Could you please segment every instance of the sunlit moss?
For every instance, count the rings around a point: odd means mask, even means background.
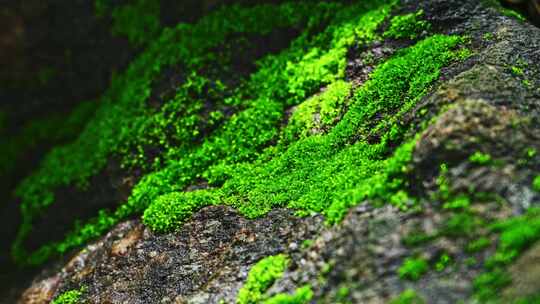
[[[85,289],[83,288],[79,288],[81,289],[67,291],[63,293],[54,299],[51,303],[52,304],[76,304],[80,303],[80,298],[83,294]]]
[[[310,303],[310,302],[313,297],[313,293],[310,286],[304,286],[295,290],[294,294],[278,294],[262,302],[264,304],[306,304]]]
[[[344,107],[351,89],[351,85],[344,81],[338,80],[327,87],[324,92],[306,100],[297,107],[289,120],[288,124],[283,132],[284,139],[289,142],[293,142],[299,138],[305,137],[325,131],[331,128],[338,120]]]
[[[237,302],[239,304],[252,304],[259,303],[266,299],[264,294],[269,287],[273,284],[275,280],[281,277],[289,264],[289,259],[284,255],[277,255],[275,256],[270,256],[263,259],[258,262],[250,269],[247,280],[238,293]],[[271,302],[274,303],[281,303],[279,302]]]
[[[536,176],[533,181],[533,189],[538,192],[540,192],[540,175],[538,176]]]
[[[305,4],[255,7],[246,11],[237,7],[216,12],[192,27],[184,25],[168,31],[133,63],[125,74],[114,80],[102,107],[75,143],[58,149],[49,155],[39,171],[24,182],[16,192],[22,197],[23,222],[13,252],[18,260],[38,264],[54,253],[62,253],[106,231],[126,216],[144,213],[144,223],[158,231],[175,230],[196,210],[209,204],[229,204],[249,218],[260,216],[277,206],[286,206],[297,210],[299,214],[318,212],[324,214],[329,222],[338,222],[350,207],[365,199],[388,201],[405,210],[415,202],[405,191],[406,181],[404,177],[417,138],[404,139],[407,128],[398,123],[401,116],[412,108],[438,78],[441,67],[461,59],[459,47],[463,40],[456,36],[435,35],[399,52],[375,69],[367,83],[348,94],[350,85],[340,80],[344,75],[347,49],[359,38],[366,43],[377,38],[376,29],[388,15],[393,4],[383,1],[344,7],[326,2],[315,7]],[[243,89],[230,96],[227,103],[241,109],[220,124],[217,129],[197,143],[167,147],[158,171],[145,175],[135,187],[127,203],[112,212],[100,212],[96,218],[72,231],[64,241],[44,246],[30,256],[26,256],[22,246],[23,239],[30,233],[33,217],[54,202],[53,188],[74,183],[81,186],[104,165],[108,155],[122,152],[122,145],[133,140],[138,132],[133,123],[143,117],[156,119],[151,125],[168,125],[169,116],[160,113],[151,116],[145,106],[151,80],[166,66],[177,63],[180,57],[186,67],[196,68],[200,62],[205,62],[208,48],[218,43],[230,32],[254,31],[264,33],[275,27],[295,24],[308,18],[307,32],[319,22],[329,23],[325,31],[315,35],[300,35],[287,50],[259,61],[259,70],[250,76]],[[329,129],[326,133],[299,138],[286,145],[268,146],[283,136],[281,127],[286,107],[299,103],[326,85],[328,93],[321,93],[320,108]],[[179,191],[200,178],[206,178],[213,189],[184,193]],[[209,80],[195,76],[178,89],[187,88],[195,92]],[[347,113],[336,112],[332,107],[349,104]],[[368,143],[367,138],[375,133],[380,137],[379,143]],[[268,18],[268,10],[275,10],[272,15],[284,18]],[[317,49],[306,54],[305,49]],[[247,91],[251,98],[244,98]]]
[[[175,192],[160,196],[145,210],[143,217],[144,223],[156,231],[168,231],[178,227],[196,211],[206,206],[219,203],[214,193],[210,191],[196,191],[192,192]]]
[[[491,155],[487,154],[488,153],[483,153],[479,151],[474,152],[469,158],[469,162],[470,161],[473,163],[480,165],[488,165],[492,160]]]
[[[399,276],[403,279],[407,279],[415,281],[419,279],[425,273],[429,270],[429,266],[426,260],[421,258],[406,258],[398,271]]]
[[[269,5],[257,6],[247,9],[235,6],[222,9],[201,19],[196,25],[179,24],[175,29],[166,29],[159,38],[154,40],[140,56],[132,62],[125,72],[114,78],[109,89],[103,96],[95,116],[89,123],[75,142],[55,149],[46,156],[39,169],[19,185],[16,192],[22,201],[21,208],[23,220],[12,251],[17,260],[35,263],[42,261],[52,252],[81,244],[91,237],[98,236],[120,219],[135,212],[142,212],[150,199],[155,199],[157,195],[181,189],[175,182],[185,184],[200,173],[209,160],[215,161],[227,151],[235,159],[243,159],[253,154],[276,135],[277,122],[281,119],[283,106],[272,98],[285,102],[293,100],[286,83],[295,81],[282,73],[288,63],[302,60],[306,46],[318,47],[322,50],[333,44],[333,37],[337,24],[353,18],[354,6],[339,14],[342,5],[334,3],[291,3],[282,5]],[[87,226],[80,226],[62,243],[48,245],[28,258],[23,248],[23,241],[31,232],[33,218],[55,201],[54,189],[61,186],[75,185],[85,187],[90,177],[98,173],[105,165],[109,156],[114,153],[124,153],[122,146],[138,137],[138,126],[145,125],[141,121],[146,117],[150,120],[156,119],[149,112],[146,102],[150,94],[151,83],[165,67],[182,63],[188,71],[197,70],[212,62],[212,53],[207,50],[219,45],[232,33],[269,33],[272,29],[295,26],[303,26],[307,32],[312,32],[316,25],[334,19],[336,24],[315,39],[307,35],[301,35],[289,50],[277,56],[270,56],[260,62],[260,71],[252,76],[249,87],[238,93],[239,106],[249,108],[233,118],[227,126],[198,152],[190,151],[191,147],[177,151],[164,151],[173,160],[179,155],[191,155],[189,164],[183,161],[179,164],[194,166],[190,172],[190,177],[171,181],[170,187],[163,179],[162,184],[151,184],[160,174],[144,179],[134,192],[129,204],[106,216],[102,213]],[[260,97],[253,100],[245,99],[244,95],[256,91]],[[177,163],[165,164],[172,171],[179,167]],[[252,127],[244,123],[247,118],[258,124]],[[147,191],[157,186],[152,197]],[[217,154],[215,148],[220,148],[222,152]],[[230,143],[225,147],[222,142]]]

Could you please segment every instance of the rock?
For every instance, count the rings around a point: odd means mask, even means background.
[[[202,303],[216,302],[220,299],[234,301],[237,291],[246,277],[249,266],[266,256],[282,252],[293,254],[297,253],[299,248],[293,248],[288,244],[300,242],[313,237],[320,228],[322,223],[320,217],[300,218],[294,217],[289,210],[274,210],[266,218],[250,221],[241,217],[233,210],[227,207],[207,207],[201,211],[177,233],[165,235],[154,234],[146,228],[137,220],[128,221],[118,225],[99,241],[89,245],[79,253],[59,271],[61,279],[54,277],[34,282],[25,293],[25,300],[31,296],[42,301],[35,300],[31,303],[48,303],[51,297],[80,284],[87,286],[88,301],[95,303]]]

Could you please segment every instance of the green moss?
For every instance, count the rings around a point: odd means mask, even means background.
[[[451,237],[457,238],[462,237],[470,238],[474,236],[477,230],[483,223],[482,219],[472,213],[466,212],[453,213],[446,222],[441,234]]]
[[[507,273],[501,270],[496,270],[490,272],[484,273],[475,278],[473,284],[475,291],[475,298],[484,303],[489,302],[494,300],[502,289],[512,282]]]
[[[447,268],[452,262],[452,258],[446,253],[442,253],[444,254],[441,254],[435,264],[435,270],[440,272]]]
[[[490,164],[492,160],[491,155],[487,154],[488,153],[483,153],[479,151],[474,152],[469,158],[469,161],[472,163],[480,165],[486,165]]]
[[[19,158],[25,155],[35,149],[52,144],[59,144],[65,141],[74,139],[81,131],[86,123],[93,115],[97,107],[97,102],[93,101],[82,102],[67,115],[66,113],[55,113],[50,115],[46,118],[33,120],[26,124],[22,128],[17,134],[9,136],[2,136],[0,139],[0,148],[2,152],[0,155],[0,175],[7,176],[11,175]]]
[[[51,303],[52,304],[76,304],[80,303],[80,297],[83,295],[85,288],[79,288],[81,289],[67,291],[63,293],[54,299]]]
[[[193,72],[176,91],[173,98],[165,101],[159,112],[139,117],[133,121],[132,133],[126,141],[122,143],[118,150],[123,156],[123,163],[124,167],[152,170],[160,169],[171,152],[179,153],[188,150],[194,143],[199,141],[202,135],[210,132],[222,123],[225,118],[223,114],[226,107],[235,106],[222,102],[228,96],[230,89],[223,84],[219,79],[213,79],[205,77]],[[156,150],[167,151],[162,155],[155,155],[155,153],[147,153],[147,150]],[[212,109],[207,105],[212,103]]]
[[[508,219],[499,221],[492,225],[491,229],[495,232],[500,234],[497,249],[495,253],[485,261],[485,266],[487,271],[478,276],[474,281],[475,293],[475,297],[483,301],[488,301],[496,299],[503,287],[511,283],[510,277],[505,268],[517,258],[528,248],[540,239],[540,209],[536,208],[531,208],[523,215]]]
[[[540,292],[534,295],[520,298],[514,301],[516,302],[513,303],[518,304],[535,304],[540,303]]]
[[[169,231],[180,226],[182,223],[196,211],[206,206],[219,203],[219,202],[213,192],[207,191],[195,191],[193,192],[175,192],[160,196],[146,209],[143,216],[143,220],[146,225],[156,231]]]
[[[337,293],[336,297],[338,301],[345,301],[349,295],[350,293],[350,292],[349,288],[345,286],[341,286],[337,292]]]
[[[508,17],[514,18],[520,21],[524,21],[527,19],[517,12],[511,9],[503,7],[501,3],[502,2],[495,0],[483,0],[482,2],[487,6],[493,7],[503,15],[507,16]]]
[[[58,72],[55,68],[46,66],[41,68],[40,68],[37,73],[37,80],[41,86],[45,86],[51,82],[58,74]]]
[[[538,192],[540,192],[540,175],[539,175],[535,177],[533,181],[533,189]]]
[[[405,237],[404,237],[402,241],[405,246],[412,247],[419,246],[423,244],[425,244],[437,238],[437,234],[426,234],[425,232],[421,231],[416,231],[412,233],[411,233]]]
[[[393,299],[388,303],[392,304],[424,304],[425,302],[417,293],[417,292],[412,289],[405,289],[407,290],[403,291],[400,295]]]
[[[408,39],[416,39],[424,31],[428,31],[431,26],[428,22],[424,20],[420,20],[424,14],[423,10],[419,10],[419,11],[415,13],[411,13],[404,15],[400,16],[396,16],[392,18],[388,30],[384,33],[384,37],[394,38],[399,39],[407,38]]]
[[[502,7],[501,6],[500,11],[501,13],[506,16],[509,17],[516,19],[522,22],[526,21],[526,18],[522,15],[516,11],[514,10]]]
[[[490,41],[494,39],[495,37],[496,36],[492,33],[488,32],[489,33],[485,33],[483,36],[483,39],[486,40]]]
[[[313,136],[297,141],[280,155],[263,164],[256,163],[240,166],[223,187],[227,203],[236,206],[245,216],[254,217],[264,214],[273,206],[285,205],[303,212],[322,212],[330,222],[338,222],[343,216],[349,207],[367,198],[385,198],[389,201],[401,202],[408,197],[399,188],[405,182],[397,178],[406,168],[415,140],[403,144],[389,157],[385,157],[387,142],[400,139],[399,130],[390,125],[398,117],[394,111],[408,109],[412,106],[438,74],[438,65],[452,60],[451,47],[460,41],[457,37],[434,36],[404,51],[380,66],[374,71],[370,80],[354,94],[349,110],[338,124],[326,136]],[[374,129],[389,129],[379,144],[371,145],[363,140],[347,145],[352,139],[368,132],[367,126],[376,112],[381,121]],[[419,66],[418,58],[424,56],[431,58],[434,65],[426,64]],[[240,189],[251,189],[246,194]]]
[[[91,237],[96,237],[120,219],[137,212],[142,212],[151,200],[162,194],[178,190],[195,178],[212,162],[222,159],[237,161],[252,157],[277,134],[277,127],[282,116],[283,103],[293,102],[295,98],[289,91],[289,83],[294,83],[297,90],[301,82],[283,73],[288,64],[303,61],[305,48],[318,48],[321,56],[327,56],[328,47],[337,45],[340,50],[347,50],[341,36],[334,37],[342,23],[348,24],[362,10],[361,5],[351,7],[346,10],[338,3],[290,3],[278,6],[266,5],[246,9],[236,6],[225,8],[203,18],[195,25],[180,24],[175,28],[166,30],[127,68],[126,72],[114,78],[109,89],[102,98],[98,111],[75,142],[55,149],[46,156],[39,169],[19,185],[16,192],[22,201],[21,210],[24,218],[12,251],[17,260],[36,263],[45,259],[49,253],[81,244]],[[23,241],[31,231],[33,218],[55,201],[54,189],[61,186],[76,185],[84,187],[89,179],[103,168],[112,153],[126,154],[125,147],[138,147],[146,142],[137,140],[141,134],[153,142],[158,142],[163,138],[144,135],[153,132],[146,130],[138,131],[148,126],[161,126],[166,120],[174,120],[174,113],[166,112],[172,107],[163,107],[163,111],[154,114],[146,105],[152,82],[165,67],[181,64],[190,71],[196,71],[214,62],[213,55],[208,50],[219,45],[232,33],[269,33],[272,29],[304,25],[306,33],[313,33],[317,25],[335,20],[326,31],[314,37],[306,34],[300,36],[289,49],[278,55],[272,55],[260,61],[259,71],[251,76],[248,85],[237,93],[235,97],[226,98],[223,103],[245,110],[231,118],[227,126],[222,127],[218,134],[205,140],[202,148],[194,149],[200,144],[191,137],[176,136],[190,143],[165,152],[166,158],[176,160],[179,155],[188,158],[171,162],[163,160],[166,169],[144,179],[135,189],[128,203],[112,214],[95,219],[86,226],[78,226],[64,242],[46,246],[31,256],[27,256],[22,246]],[[197,92],[198,84],[206,85],[209,81],[196,76],[183,85],[179,92]],[[184,166],[187,176],[178,177],[176,172]],[[187,118],[177,124],[180,130],[190,122]],[[194,113],[195,104],[180,113]],[[344,67],[345,58],[335,57]],[[175,98],[176,104],[181,104],[183,98]],[[313,62],[320,56],[313,56],[308,59]],[[311,82],[312,89],[319,84]],[[211,87],[217,82],[210,80]],[[356,35],[349,31],[348,35]]]
[[[110,0],[94,0],[94,7],[95,15],[99,17],[104,17],[107,13],[110,10],[111,6]]]
[[[194,25],[181,24],[177,28],[166,30],[123,74],[114,79],[97,113],[76,142],[57,149],[47,157],[39,170],[18,187],[17,193],[22,199],[23,222],[12,252],[20,262],[36,264],[42,262],[52,254],[65,252],[106,231],[123,218],[144,212],[144,223],[158,231],[170,231],[178,228],[193,212],[209,204],[227,204],[236,208],[244,215],[251,218],[263,215],[274,207],[286,206],[297,210],[299,214],[323,213],[331,223],[341,220],[349,208],[366,199],[391,202],[403,209],[414,206],[414,200],[405,192],[407,167],[417,139],[404,140],[408,128],[399,123],[401,117],[416,105],[439,77],[440,69],[461,57],[457,46],[464,40],[456,36],[435,35],[397,53],[387,61],[378,66],[364,85],[350,93],[350,85],[343,81],[349,47],[359,40],[368,43],[377,38],[376,30],[389,13],[394,1],[377,1],[349,6],[334,3],[267,5],[244,9],[236,6],[215,12]],[[164,149],[163,158],[152,162],[151,171],[135,187],[127,202],[111,213],[101,212],[91,222],[76,226],[64,241],[46,245],[29,256],[24,250],[21,243],[30,232],[33,218],[54,202],[53,189],[63,185],[85,185],[88,179],[102,168],[111,154],[132,156],[126,147],[143,147],[148,143],[159,143]],[[179,87],[177,96],[159,110],[146,108],[151,83],[164,67],[181,64],[191,71],[198,71],[216,60],[208,50],[222,42],[229,33],[267,33],[274,28],[300,24],[307,24],[305,33],[300,35],[286,51],[259,60],[258,69],[236,90],[220,86],[218,80],[189,72],[186,82]],[[281,126],[286,108],[300,103],[326,85],[327,89],[319,98],[317,109],[323,114],[328,131],[323,134],[302,137],[286,142]],[[225,118],[216,112],[216,123],[204,137],[185,132],[187,126],[198,125],[201,108],[195,97],[191,105],[185,105],[186,96],[205,96],[209,89],[215,90],[210,94],[235,110],[233,115]],[[212,188],[191,193],[179,192],[201,179],[206,179]],[[178,131],[173,131],[171,145],[159,135],[178,119]],[[348,104],[347,113],[333,111],[331,106]],[[320,23],[329,24],[323,32],[312,34]],[[374,135],[381,140],[373,144],[367,140]]]
[[[161,29],[160,20],[160,1],[152,0],[141,0],[129,1],[125,4],[117,5],[112,0],[94,0],[94,7],[96,16],[102,18],[111,16],[112,24],[111,30],[113,35],[122,36],[126,37],[133,45],[140,46],[147,44],[158,35]]]
[[[444,203],[443,208],[446,209],[451,209],[455,210],[457,209],[462,210],[466,210],[470,205],[470,198],[466,195],[461,194],[463,195],[458,195],[454,197],[449,199],[448,201]]]
[[[273,284],[275,280],[281,277],[289,264],[289,259],[284,255],[268,256],[261,260],[254,265],[249,272],[248,277],[244,285],[240,290],[238,294],[237,301],[238,304],[242,304],[259,303],[265,299],[265,295],[264,294],[269,287]],[[287,302],[271,302],[274,303],[289,303]]]
[[[422,258],[410,258],[405,259],[403,263],[400,267],[398,271],[399,276],[401,279],[405,279],[415,281],[419,279],[425,273],[430,269],[426,260]]]
[[[292,142],[300,138],[306,137],[316,132],[315,129],[323,130],[327,130],[335,124],[343,113],[341,113],[351,89],[351,85],[344,81],[338,80],[328,86],[324,92],[306,100],[299,105],[290,118],[287,126],[283,133],[284,140],[288,142]]]
[[[523,76],[524,74],[524,72],[522,68],[517,66],[512,66],[511,69],[512,73],[517,76]]]
[[[294,294],[279,294],[272,297],[262,302],[264,304],[305,304],[310,303],[313,296],[313,293],[310,286],[304,286],[297,289]]]
[[[301,244],[302,249],[307,249],[311,247],[314,243],[314,240],[309,239],[305,239],[307,240],[302,241],[302,246]]]
[[[469,243],[466,248],[466,251],[470,253],[473,253],[481,251],[491,245],[491,241],[487,238],[485,237],[481,237]]]
[[[450,187],[449,182],[447,177],[448,171],[448,166],[445,164],[441,164],[440,167],[440,171],[439,175],[436,180],[437,185],[439,189],[438,193],[435,195],[434,199],[440,198],[441,200],[445,201],[451,198],[452,194],[450,190]]]
[[[525,215],[499,222],[493,225],[493,230],[499,232],[500,232],[499,242],[496,253],[489,262],[496,265],[506,264],[510,262],[529,246],[540,239],[540,209],[533,208],[528,210]]]
[[[133,3],[128,4],[115,8],[112,12],[113,23],[112,30],[112,34],[126,36],[134,45],[140,45],[148,43],[150,40],[156,36],[160,29],[160,21],[159,17],[160,13],[160,5],[159,1],[151,0],[138,0]]]

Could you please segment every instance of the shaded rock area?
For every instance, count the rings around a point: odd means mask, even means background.
[[[268,289],[267,294],[292,293],[300,286],[310,285],[314,294],[313,303],[387,303],[407,289],[413,289],[428,303],[473,303],[474,279],[484,271],[483,264],[496,250],[497,238],[486,231],[489,223],[521,214],[540,203],[540,194],[531,187],[540,169],[540,154],[529,151],[540,151],[540,30],[532,25],[503,15],[482,1],[456,0],[406,1],[396,13],[416,12],[421,8],[437,33],[468,35],[473,55],[463,62],[444,69],[438,82],[410,113],[405,114],[404,120],[418,126],[414,131],[422,131],[422,122],[431,122],[420,134],[408,171],[408,187],[418,198],[421,209],[403,210],[378,202],[361,202],[350,210],[341,224],[326,227],[322,216],[297,217],[292,210],[276,209],[260,219],[248,220],[229,207],[215,206],[202,208],[175,233],[155,234],[137,219],[121,222],[105,236],[66,258],[45,267],[18,299],[19,303],[47,303],[63,292],[85,286],[83,300],[90,303],[234,303],[252,265],[267,256],[285,252],[292,261],[283,276]],[[508,270],[514,282],[503,291],[504,301],[540,293],[540,249],[538,242],[520,256]],[[371,46],[358,46],[349,52],[348,80],[359,86],[365,81],[373,68],[365,62],[366,52],[375,53],[375,60],[382,60],[407,43],[388,39]],[[470,204],[475,217],[484,221],[472,230],[466,228],[467,220],[444,205],[442,186],[448,186],[447,192],[455,195],[468,194],[475,198]],[[399,270],[406,259],[412,257],[421,259],[434,268],[417,279],[404,279]],[[481,251],[471,251],[468,245],[480,235],[485,236],[490,243]],[[480,165],[470,157],[476,153],[489,156],[488,165]],[[14,298],[4,297],[0,302],[12,303]]]

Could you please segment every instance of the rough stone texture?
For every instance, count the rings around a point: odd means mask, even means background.
[[[473,202],[474,211],[488,221],[520,214],[540,199],[539,195],[531,189],[531,182],[540,167],[540,154],[522,162],[529,147],[540,151],[540,29],[501,15],[495,9],[482,6],[481,1],[453,0],[405,1],[403,12],[417,11],[421,7],[437,32],[469,35],[475,54],[465,62],[443,70],[439,83],[405,119],[420,124],[422,111],[426,109],[433,122],[422,134],[415,150],[410,172],[410,186],[421,199],[422,212],[402,212],[390,206],[376,208],[366,201],[352,209],[340,226],[324,227],[320,217],[296,218],[288,210],[275,210],[259,220],[246,220],[228,207],[209,207],[199,211],[179,232],[163,235],[153,234],[136,219],[122,223],[100,240],[86,247],[62,267],[45,270],[24,294],[20,303],[42,303],[63,291],[83,285],[88,288],[84,298],[91,303],[217,303],[221,300],[233,303],[251,265],[266,256],[282,252],[291,255],[292,264],[283,276],[267,291],[270,295],[282,292],[292,292],[301,285],[310,284],[315,294],[314,303],[338,303],[340,287],[349,288],[348,299],[351,303],[385,303],[407,288],[413,288],[429,303],[472,302],[472,279],[482,271],[482,261],[494,251],[493,245],[482,252],[471,254],[464,253],[468,236],[456,237],[443,236],[434,241],[414,247],[404,246],[404,238],[419,231],[429,235],[441,230],[450,215],[442,210],[441,203],[433,195],[437,190],[436,180],[440,164],[445,163],[449,166],[448,176],[453,192],[469,189],[496,194],[509,204],[500,205],[495,199],[480,203]],[[538,292],[538,245],[520,257],[509,270],[516,282],[503,293],[509,298]],[[401,280],[396,272],[406,257],[419,255],[433,264],[443,252],[452,255],[453,263],[442,271],[430,271],[418,281]],[[370,69],[360,61],[362,48],[352,51],[349,78],[361,83]],[[476,151],[488,153],[502,164],[495,166],[474,166],[467,158]],[[524,75],[515,75],[510,67],[519,64],[525,66]],[[307,249],[300,245],[306,238],[315,240]],[[385,41],[380,49],[393,49],[392,41]],[[492,33],[494,38],[486,39],[485,33]],[[465,262],[472,257],[476,259],[475,263]]]
[[[90,303],[203,303],[216,302],[220,299],[234,301],[237,291],[245,279],[250,266],[265,256],[284,252],[294,255],[299,249],[299,244],[305,239],[311,238],[320,230],[322,222],[320,217],[298,218],[293,216],[290,210],[274,210],[265,218],[250,221],[239,216],[233,209],[226,207],[207,207],[196,214],[179,232],[165,235],[156,235],[142,225],[138,219],[121,223],[100,240],[88,246],[79,252],[58,271],[45,271],[24,294],[20,303],[46,303],[63,291],[83,285],[87,287]]]

